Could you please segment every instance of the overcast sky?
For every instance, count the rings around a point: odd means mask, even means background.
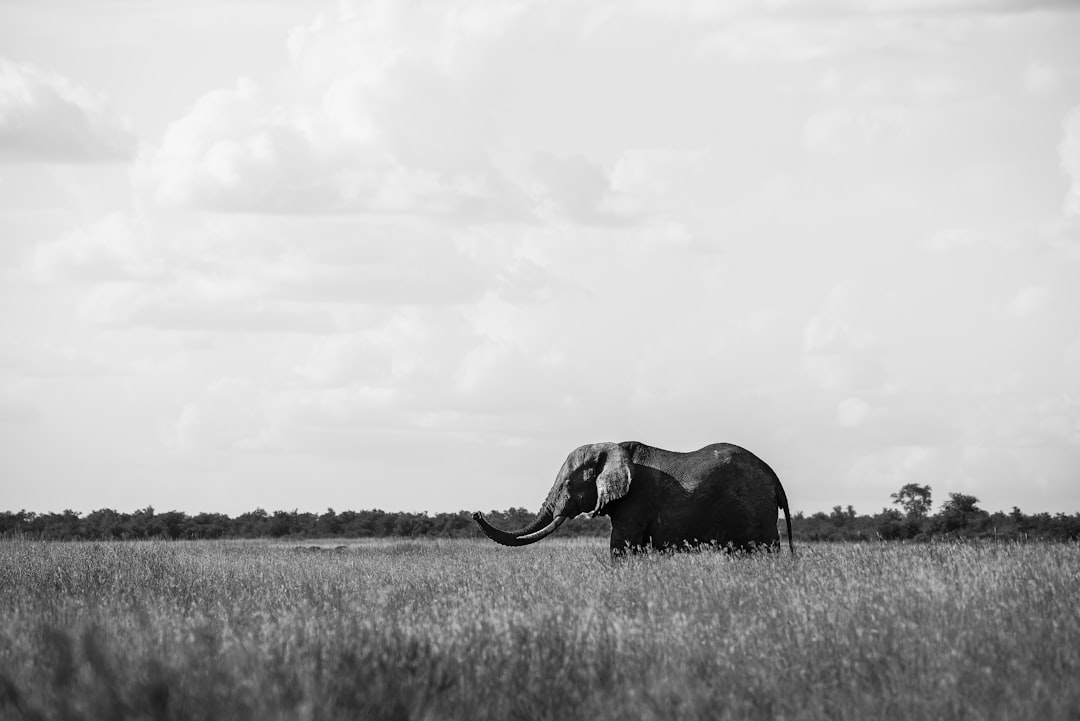
[[[212,511],[361,509],[448,511],[539,506],[567,452],[586,442],[637,440],[680,451],[724,440],[752,449],[778,471],[796,511],[852,504],[861,513],[879,512],[904,483],[930,484],[938,506],[951,491],[972,494],[989,510],[1080,512],[1080,3],[1046,0],[782,0],[762,3],[463,1],[349,3],[1,0],[0,34],[0,509]]]

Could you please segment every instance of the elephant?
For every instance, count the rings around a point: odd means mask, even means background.
[[[534,521],[517,531],[503,531],[492,526],[479,511],[472,516],[489,539],[506,546],[522,546],[537,542],[552,533],[564,522],[583,513],[589,516],[607,515],[611,522],[610,550],[613,557],[648,549],[677,549],[707,544],[734,550],[780,549],[780,538],[777,529],[777,509],[784,511],[789,549],[794,552],[789,504],[780,480],[771,468],[751,452],[732,444],[716,443],[691,452],[674,452],[631,441],[619,443],[604,442],[581,446],[569,454]]]

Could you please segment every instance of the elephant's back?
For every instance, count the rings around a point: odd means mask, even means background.
[[[693,454],[692,465],[686,468],[684,477],[691,489],[701,501],[711,507],[739,518],[765,518],[771,515],[774,522],[777,508],[781,505],[776,493],[781,484],[775,473],[765,462],[748,450],[733,444],[720,443],[708,446]]]
[[[731,481],[745,477],[753,477],[759,481],[761,477],[776,479],[775,474],[767,464],[749,450],[731,443],[715,443],[704,447],[694,452],[686,454],[683,472],[702,481],[709,479],[719,482],[724,480]]]
[[[731,443],[715,443],[691,452],[674,452],[650,447],[648,454],[636,453],[634,457],[635,462],[654,469],[683,487],[686,491],[710,497],[718,495],[750,500],[756,504],[767,496],[771,499],[775,497],[774,489],[780,481],[774,472],[764,461],[747,449]]]

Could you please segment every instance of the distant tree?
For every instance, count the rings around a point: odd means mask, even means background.
[[[407,513],[395,513],[392,521],[388,526],[388,535],[399,537],[411,537],[417,535],[421,535],[420,530],[421,525],[418,518],[415,515]]]
[[[93,511],[82,520],[81,525],[82,534],[85,538],[97,540],[105,540],[119,538],[123,535],[129,519],[123,515],[111,509],[101,509]]]
[[[949,499],[942,505],[942,512],[953,512],[970,515],[985,513],[976,506],[980,499],[970,495],[959,493],[949,493]]]
[[[364,510],[357,512],[345,511],[338,515],[342,523],[342,532],[345,536],[354,538],[359,537],[379,537],[388,535],[388,529],[383,528],[387,513],[379,509],[373,510]]]
[[[185,531],[189,524],[189,520],[186,514],[181,511],[168,511],[160,514],[156,514],[151,525],[155,530],[155,535],[165,538],[176,539],[190,537]]]
[[[203,512],[189,518],[184,522],[183,529],[184,537],[203,539],[216,539],[225,537],[230,534],[230,528],[231,520],[224,514]]]
[[[396,514],[384,511],[380,509],[375,509],[369,513],[365,511],[360,512],[362,517],[366,514],[371,535],[377,537],[387,537],[393,535],[392,530],[396,520]]]
[[[461,511],[455,513],[439,513],[433,518],[431,531],[432,535],[443,537],[470,537],[478,534],[479,530],[467,512]]]
[[[334,512],[333,508],[322,514],[277,511],[271,514],[260,508],[232,519],[224,514],[202,513],[191,517],[180,511],[158,513],[150,505],[131,514],[106,509],[96,510],[84,517],[72,509],[60,513],[0,512],[0,536],[12,533],[53,540],[96,540],[154,538],[177,539],[339,536],[350,537],[482,537],[469,511],[435,514],[371,510]],[[853,506],[833,506],[831,513],[793,514],[794,536],[809,541],[925,540],[935,535],[1066,541],[1080,540],[1080,514],[1051,514],[1044,512],[1027,515],[1014,506],[1009,513],[984,511],[974,496],[952,492],[935,517],[920,516],[929,508],[930,487],[910,484],[892,496],[894,503],[903,507],[907,515],[892,507],[873,515],[858,515]],[[563,536],[607,536],[610,532],[610,519],[576,519],[563,527]],[[535,519],[535,513],[525,508],[511,508],[504,511],[490,511],[488,515],[496,525],[508,528],[523,528]]]
[[[0,535],[9,534],[16,534],[30,529],[34,523],[35,517],[34,513],[23,510],[14,513],[5,511],[0,513]]]
[[[252,511],[242,514],[235,519],[232,524],[236,535],[240,537],[250,538],[259,537],[267,534],[268,528],[268,515],[266,511],[260,507]]]
[[[81,520],[80,513],[70,509],[66,509],[61,513],[49,513],[42,516],[43,521],[42,528],[44,536],[51,539],[74,539],[79,537]]]
[[[903,516],[898,510],[889,508],[883,508],[882,511],[875,519],[878,534],[882,539],[889,540],[904,538]]]
[[[270,536],[278,538],[288,535],[294,535],[297,531],[297,512],[295,509],[291,512],[281,511],[275,511],[269,521],[268,532]]]
[[[294,512],[294,532],[307,537],[312,537],[316,535],[316,528],[319,516],[309,512],[300,513]]]
[[[989,514],[985,511],[977,507],[978,499],[973,496],[955,492],[949,494],[949,499],[944,502],[937,518],[939,530],[947,533],[969,528],[988,518]]]
[[[149,537],[153,532],[153,520],[156,513],[151,505],[145,508],[139,509],[126,518],[124,526],[124,533],[125,537],[135,539],[143,539]]]
[[[851,521],[855,519],[857,515],[853,506],[848,505],[846,511],[838,505],[833,507],[832,511],[828,518],[836,526],[841,527],[846,525]]]
[[[333,508],[328,508],[326,513],[320,515],[317,520],[315,526],[315,535],[323,537],[333,537],[341,535],[342,522],[335,512]]]
[[[1056,513],[1054,519],[1054,537],[1067,541],[1076,541],[1080,540],[1080,513],[1069,515],[1062,513]]]
[[[928,515],[932,504],[931,495],[931,487],[927,485],[921,485],[913,483],[905,484],[898,492],[889,495],[894,504],[902,507],[908,518],[915,519],[922,518]]]

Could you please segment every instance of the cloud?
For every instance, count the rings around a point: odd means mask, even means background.
[[[837,406],[837,420],[840,425],[846,427],[855,427],[864,423],[867,419],[871,411],[871,407],[865,400],[855,397],[851,397],[840,401]]]
[[[975,25],[1008,22],[1007,16],[1038,11],[1049,13],[1070,13],[1075,7],[1067,0],[956,0],[950,3],[931,0],[876,0],[872,3],[853,0],[783,0],[773,3],[722,3],[723,7],[705,9],[700,6],[689,12],[681,5],[677,14],[654,3],[643,3],[647,11],[676,22],[691,17],[707,30],[699,49],[706,53],[720,53],[737,62],[754,63],[808,63],[855,56],[938,57],[966,43]],[[1035,69],[1024,76],[1029,88],[1042,93],[1055,83],[1048,73]]]
[[[127,372],[122,366],[108,359],[73,348],[48,345],[33,347],[8,345],[0,347],[0,367],[25,378],[80,378],[108,376]]]
[[[275,213],[340,211],[346,208],[350,196],[360,196],[364,182],[362,169],[374,174],[387,163],[376,153],[327,130],[309,125],[299,108],[291,111],[279,108],[252,81],[241,79],[234,88],[213,91],[199,99],[182,118],[170,124],[160,145],[141,156],[135,177],[152,192],[156,200],[168,206],[191,206],[217,210]],[[350,159],[356,172],[347,174]]]
[[[833,287],[824,303],[806,323],[803,332],[803,369],[821,389],[829,392],[856,393],[883,389],[888,380],[879,340],[873,332],[866,329],[866,323],[863,317],[873,298],[865,288],[845,280]],[[854,416],[850,413],[845,416],[850,419]]]
[[[681,149],[657,147],[653,148],[628,148],[618,158],[611,174],[612,197],[606,202],[611,210],[629,218],[681,217],[699,201],[702,190],[715,181],[712,175],[717,172],[717,157],[712,151],[705,149]]]
[[[824,153],[834,153],[853,148],[868,148],[896,135],[909,121],[909,111],[900,106],[841,106],[818,111],[808,119],[804,127],[803,140],[804,147],[813,152]]]
[[[822,105],[810,113],[802,127],[802,147],[809,152],[829,156],[856,151],[880,151],[898,147],[902,151],[918,150],[924,152],[928,142],[933,142],[931,128],[937,128],[950,109],[954,110],[969,106],[976,98],[969,84],[943,70],[917,72],[902,80],[885,73],[873,73],[857,70],[847,70],[843,73],[831,68],[821,75],[814,88]],[[910,163],[910,157],[906,153],[900,160]]]
[[[465,435],[508,430],[496,422],[481,398],[489,398],[492,376],[482,378],[483,388],[461,386],[458,380],[466,375],[481,340],[457,308],[410,307],[389,313],[346,332],[278,337],[276,370],[257,382],[248,377],[226,377],[212,381],[180,410],[164,439],[167,449],[195,460],[204,454],[222,463],[230,452],[300,453],[340,459],[363,455],[368,461],[391,462],[400,449],[380,446],[377,440],[389,434],[424,435],[431,433]],[[518,368],[510,390],[527,389]],[[221,410],[239,403],[245,410]]]
[[[955,463],[946,449],[916,444],[910,445],[897,445],[892,446],[860,449],[847,456],[843,467],[837,469],[837,475],[849,489],[857,489],[872,484],[882,491],[879,495],[881,506],[885,503],[885,491],[899,489],[902,485],[913,481],[924,482],[930,481],[935,495],[945,495],[941,484],[951,481],[951,475],[955,470]],[[869,509],[858,509],[863,512]]]
[[[167,449],[183,462],[202,468],[217,466],[227,461],[229,453],[259,451],[261,444],[258,435],[261,428],[263,393],[255,382],[246,377],[230,377],[215,381],[196,398],[185,404],[174,423],[166,430],[163,440]]]
[[[786,13],[748,13],[731,22],[723,23],[702,44],[703,51],[710,53],[720,52],[735,61],[750,63],[774,62],[793,63],[811,62],[856,55],[887,53],[907,55],[934,55],[958,41],[958,26],[963,27],[969,22],[967,16],[936,15],[932,12],[920,14],[922,22],[912,24],[904,12],[866,10],[862,5],[832,6],[827,3],[810,3],[808,7]]]
[[[351,303],[296,304],[325,314],[337,327],[307,334],[295,332],[246,341],[274,347],[274,371],[260,381],[256,416],[243,421],[243,442],[274,452],[309,453],[332,458],[353,458],[363,446],[365,458],[393,460],[377,439],[388,433],[462,439],[462,443],[536,443],[538,438],[595,434],[598,428],[623,426],[655,397],[669,413],[697,414],[700,396],[711,391],[686,381],[661,381],[659,369],[675,365],[694,377],[723,359],[719,349],[689,350],[673,358],[669,350],[700,317],[672,318],[652,302],[655,292],[672,292],[699,300],[708,289],[696,287],[677,288],[673,278],[685,277],[684,258],[648,242],[650,231],[601,226],[568,237],[559,226],[547,230],[519,229],[516,239],[503,234],[471,233],[458,244],[483,261],[482,293],[459,302],[386,304],[363,309]],[[212,455],[221,433],[198,430],[218,393],[208,385],[203,399],[175,420],[172,447],[193,450],[204,444]],[[657,328],[657,342],[627,353],[636,326]],[[633,283],[631,271],[645,264],[653,270],[655,289]],[[252,302],[239,296],[218,305],[221,318]],[[143,304],[122,295],[107,305],[112,313]],[[632,321],[622,332],[612,311],[616,306]],[[515,282],[524,274],[537,291],[524,294]],[[762,332],[762,322],[744,325],[738,336]],[[739,356],[726,360],[760,366],[768,363]],[[759,340],[733,341],[745,348],[763,348]],[[622,252],[612,254],[613,237],[621,240]],[[550,284],[558,284],[559,294],[542,292]],[[540,233],[535,246],[524,239]]]
[[[450,231],[427,222],[395,217],[320,217],[289,220],[262,215],[178,215],[150,210],[108,214],[94,223],[33,247],[18,271],[22,277],[44,284],[76,284],[82,291],[78,311],[82,320],[109,326],[221,332],[288,332],[322,334],[339,332],[357,317],[407,306],[458,306],[475,301],[491,290],[513,294],[519,302],[531,302],[559,281],[534,263],[509,256],[502,260],[470,248],[459,231]],[[483,247],[512,245],[493,237]]]
[[[1007,305],[1007,311],[1010,316],[1017,318],[1027,318],[1042,312],[1049,304],[1051,294],[1049,289],[1041,286],[1037,286],[1020,289]]]
[[[212,331],[222,333],[299,333],[316,334],[332,332],[335,328],[333,316],[326,308],[267,298],[261,286],[231,280],[189,276],[162,283],[113,283],[96,286],[81,301],[79,311],[82,318],[94,323],[124,328],[138,327],[187,331]]]
[[[247,79],[205,95],[168,128],[160,144],[140,157],[137,178],[142,189],[160,203],[222,211],[272,213],[352,213],[407,214],[469,219],[522,217],[524,197],[496,165],[499,136],[489,101],[495,91],[475,68],[473,54],[516,15],[467,7],[462,13],[444,14],[433,6],[376,2],[355,10],[344,4],[335,16],[321,18],[290,36],[290,64],[285,74],[263,85]]]
[[[1060,71],[1053,65],[1032,60],[1028,62],[1025,66],[1022,78],[1024,86],[1032,95],[1048,95],[1054,93],[1060,85]]]
[[[858,311],[862,302],[866,300],[866,291],[850,281],[842,281],[833,287],[818,313],[811,317],[804,330],[803,337],[804,349],[807,354],[836,354],[861,352],[872,348],[877,341],[871,332],[862,329],[857,319]]]
[[[44,415],[33,388],[28,386],[25,382],[13,381],[0,377],[0,425],[13,425],[34,424],[40,422]]]
[[[165,271],[164,259],[150,252],[149,228],[137,215],[115,212],[107,215],[83,228],[72,230],[56,240],[34,246],[22,269],[26,275],[38,281],[54,281],[69,280],[95,282],[154,278],[161,277]]]
[[[1080,216],[1080,106],[1076,106],[1069,111],[1063,123],[1063,136],[1059,149],[1061,167],[1070,181],[1064,205],[1066,215]]]
[[[988,243],[989,239],[985,232],[977,229],[962,227],[956,227],[933,232],[924,243],[927,248],[936,253],[949,253],[975,249]]]
[[[967,433],[969,438],[986,444],[1010,449],[1027,448],[1080,447],[1080,394],[1074,388],[1066,388],[1042,397],[1035,390],[1021,389],[981,399],[976,413],[972,413],[968,421]]]
[[[1043,221],[1039,229],[1040,235],[1045,239],[1067,259],[1073,261],[1080,260],[1080,105],[1071,108],[1066,114],[1061,124],[1061,135],[1058,145],[1058,153],[1059,167],[1067,179],[1068,187],[1060,206],[1060,212],[1054,216]]]
[[[539,153],[533,157],[531,169],[542,186],[545,194],[556,208],[570,218],[580,222],[594,222],[602,219],[601,206],[611,191],[611,181],[603,170],[580,155],[559,156],[549,153]]]
[[[114,114],[104,97],[79,87],[60,75],[0,57],[0,162],[91,163],[125,161],[134,157],[137,142],[128,121]]]

